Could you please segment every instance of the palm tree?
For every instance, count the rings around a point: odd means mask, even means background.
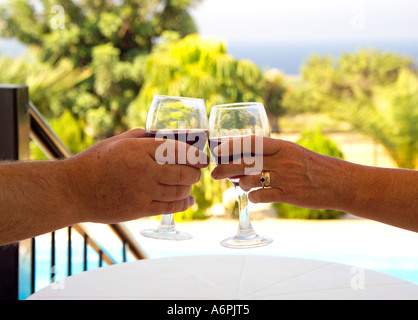
[[[351,124],[353,128],[366,135],[371,137],[377,142],[383,145],[399,167],[413,169],[417,168],[418,152],[418,76],[408,69],[403,69],[394,83],[384,86],[379,86],[373,89],[371,96],[367,95],[361,91],[354,92],[355,99],[348,101],[335,98],[327,98],[327,104],[322,109],[332,117],[338,119],[345,121]]]

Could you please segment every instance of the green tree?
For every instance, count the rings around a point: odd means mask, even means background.
[[[347,122],[356,130],[371,137],[386,148],[399,167],[410,168],[416,168],[418,155],[417,143],[418,139],[417,102],[418,88],[417,83],[418,77],[412,66],[412,60],[398,55],[373,51],[360,51],[354,54],[344,54],[337,60],[330,57],[312,56],[303,67],[303,77],[305,84],[301,89],[286,93],[283,103],[286,107],[294,112],[323,112],[335,119]]]
[[[74,154],[76,154],[86,149],[91,146],[94,142],[93,138],[86,133],[84,129],[85,125],[83,120],[75,118],[69,110],[67,110],[58,118],[50,119],[49,124],[51,128],[69,150]],[[41,149],[33,142],[31,142],[31,159],[46,159],[46,157]]]
[[[36,1],[10,0],[0,6],[0,34],[4,37],[13,37],[22,42],[41,49],[46,62],[55,57],[67,57],[75,67],[89,67],[93,72],[92,77],[73,89],[62,95],[48,115],[58,117],[68,108],[77,117],[85,120],[90,131],[96,138],[103,138],[127,129],[125,121],[126,108],[139,92],[142,85],[145,58],[150,53],[154,43],[164,30],[173,30],[183,36],[196,31],[195,25],[187,10],[196,0],[123,0],[117,1],[101,0],[91,1],[59,0],[42,0]],[[55,28],[54,22],[59,13],[50,10],[57,6],[62,6],[65,16],[63,29]]]
[[[74,68],[71,62],[66,58],[45,62],[39,61],[39,50],[32,49],[25,56],[20,58],[0,57],[0,83],[19,84],[23,84],[28,86],[30,99],[39,110],[43,113],[53,109],[57,102],[65,92],[72,89],[78,84],[91,76],[91,72],[87,69],[83,68]],[[80,119],[75,119],[67,109],[60,115],[53,119],[48,119],[53,129],[67,146],[71,152],[76,153],[81,151],[93,144],[93,138],[84,131],[85,123]],[[33,144],[31,147],[32,152],[31,157],[34,159],[41,159],[46,157]]]
[[[155,48],[153,53],[149,57],[146,64],[144,76],[145,80],[141,91],[136,100],[129,106],[128,115],[128,122],[132,127],[144,125],[147,112],[154,95],[159,94],[200,98],[204,97],[208,113],[212,105],[245,101],[262,101],[261,91],[262,85],[262,74],[257,66],[248,60],[236,60],[228,54],[225,43],[217,39],[202,37],[196,34],[189,35],[182,39],[178,34],[170,32],[163,35],[161,44]]]
[[[17,84],[26,84],[29,88],[30,100],[34,103],[41,112],[45,114],[50,114],[51,105],[55,104],[60,98],[62,94],[71,89],[91,76],[91,71],[86,68],[74,68],[71,62],[67,58],[55,59],[51,58],[47,61],[42,61],[42,55],[38,49],[32,48],[27,54],[19,58],[12,58],[4,56],[0,56],[0,83]]]
[[[276,69],[269,69],[263,74],[264,79],[262,91],[263,95],[263,100],[269,120],[271,126],[271,130],[274,134],[280,132],[279,124],[278,122],[281,115],[285,114],[285,109],[282,104],[284,95],[287,90],[285,83],[285,77],[283,73]]]

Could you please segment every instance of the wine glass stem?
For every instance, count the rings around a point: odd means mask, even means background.
[[[235,189],[238,197],[239,213],[239,226],[237,234],[238,237],[242,237],[246,238],[255,236],[256,234],[251,224],[249,215],[248,206],[248,193],[243,191],[239,186],[236,186]]]
[[[174,232],[176,228],[175,225],[173,214],[164,214],[166,215],[162,215],[162,219],[158,228],[160,231],[169,232]]]

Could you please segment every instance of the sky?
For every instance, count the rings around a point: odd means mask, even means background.
[[[418,0],[413,0],[203,0],[190,11],[197,25],[200,34],[221,38],[229,42],[310,41],[362,41],[379,40],[391,41],[395,40],[404,41],[418,41]]]

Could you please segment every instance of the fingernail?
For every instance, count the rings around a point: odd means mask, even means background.
[[[195,200],[193,196],[189,196],[190,206],[192,206],[195,202]]]

